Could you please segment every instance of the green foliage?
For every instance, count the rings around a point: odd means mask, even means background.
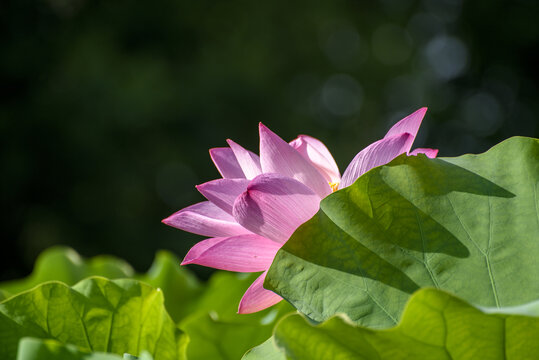
[[[0,289],[0,302],[4,300],[9,297],[9,294],[6,292]]]
[[[252,314],[238,315],[237,310],[239,302],[245,291],[259,274],[250,275],[220,272],[214,275],[210,280],[207,290],[200,299],[196,311],[180,324],[181,329],[190,337],[190,342],[187,348],[187,356],[189,360],[217,359],[228,360],[239,359],[248,350],[260,344],[271,336],[274,324],[284,315],[294,310],[288,303],[284,302],[263,311]]]
[[[353,322],[372,327],[388,327],[396,324],[411,293],[422,287],[436,287],[447,290],[474,304],[501,307],[526,303],[539,298],[539,283],[536,275],[539,271],[539,212],[539,140],[516,137],[503,142],[481,155],[466,155],[455,158],[428,159],[424,156],[400,156],[388,165],[376,168],[361,177],[351,186],[335,193],[323,200],[319,214],[298,229],[278,253],[266,278],[266,286],[274,290],[315,321],[322,321],[338,313],[345,313]]]
[[[279,349],[275,346],[274,341],[274,337],[270,338],[260,345],[248,351],[241,360],[287,360],[285,354]]]
[[[47,339],[27,338],[23,338],[19,343],[17,356],[17,360],[123,360],[140,359],[126,354],[122,357],[118,355],[95,352],[93,353],[82,351],[76,346],[68,344],[63,344],[55,340]],[[151,356],[147,355],[144,357],[139,358],[141,359],[152,360]]]
[[[188,269],[179,266],[180,262],[178,258],[169,252],[160,250],[157,254],[153,264],[146,274],[134,276],[138,279],[162,290],[164,294],[166,308],[174,321],[178,322],[193,311],[198,305],[199,299],[204,289],[197,279]]]
[[[132,284],[132,289],[160,289],[152,291],[160,294],[156,299],[164,300],[166,309],[174,323],[179,323],[185,333],[177,339],[178,353],[182,356],[189,355],[189,359],[238,359],[248,350],[269,338],[276,321],[294,309],[285,302],[261,312],[245,315],[237,315],[237,307],[242,296],[257,275],[217,272],[210,279],[207,286],[203,286],[188,269],[179,266],[179,260],[169,252],[159,251],[153,264],[147,273],[133,275],[133,271],[124,261],[108,256],[101,256],[86,260],[72,249],[57,247],[48,250],[39,256],[34,271],[28,278],[0,284],[0,297],[4,288],[15,294],[33,287],[42,281],[61,280],[71,284],[84,277],[98,274],[122,277],[132,276],[136,280],[120,280]],[[15,354],[18,338],[32,335],[34,339],[24,342],[24,350],[19,344],[19,353],[44,357],[63,356],[68,358],[98,359],[103,354],[91,352],[73,337],[76,332],[69,328],[80,320],[76,312],[59,311],[46,314],[49,323],[71,324],[52,335],[42,325],[40,331],[34,332],[35,325],[27,325],[34,317],[33,298],[38,297],[36,304],[45,303],[56,309],[66,307],[57,302],[78,302],[81,295],[72,295],[84,281],[72,290],[60,283],[48,283],[11,298],[3,304],[10,312],[24,315],[26,325],[15,327],[11,325],[0,326],[0,334],[7,334],[0,341],[0,348],[5,347],[9,358]],[[127,316],[130,307],[110,307],[108,315],[118,321],[123,318],[133,329],[138,328],[136,317],[132,319]],[[136,290],[123,294],[125,302],[135,301],[139,295]],[[53,299],[38,295],[46,292],[57,294]],[[92,346],[92,351],[115,351]],[[53,337],[56,341],[40,340],[35,338]],[[119,333],[119,337],[130,337],[128,333]],[[82,299],[83,305],[92,299]],[[118,354],[127,350],[116,349]],[[91,281],[106,281],[103,279],[92,279]],[[156,332],[150,328],[145,327],[152,333]],[[62,301],[64,293],[69,295]]]
[[[55,339],[64,344],[72,344],[84,351],[139,354],[143,350],[149,351],[156,359],[180,359],[181,334],[164,308],[163,292],[134,280],[111,280],[95,277],[81,281],[71,288],[60,282],[49,282],[15,296],[0,304],[0,332],[3,345],[0,349],[0,359],[15,359],[18,341],[23,337],[50,338]]]
[[[187,359],[192,360],[218,359],[229,360],[240,359],[246,351],[258,345],[266,340],[271,336],[274,323],[263,325],[258,322],[235,322],[222,320],[209,314],[200,314],[181,327],[190,336],[190,341],[187,351]]]
[[[539,270],[537,237],[539,233],[539,139],[513,138],[482,154],[448,158],[428,159],[424,156],[399,157],[387,165],[374,169],[358,179],[355,184],[324,199],[318,214],[299,229],[278,253],[267,277],[267,284],[295,305],[304,314],[291,314],[295,309],[285,301],[261,312],[245,315],[237,315],[237,307],[243,294],[258,274],[216,273],[203,285],[169,252],[159,252],[148,273],[138,274],[124,261],[108,255],[84,260],[71,248],[52,248],[41,254],[32,273],[28,278],[0,284],[0,358],[8,360],[115,360],[206,359],[229,360],[244,358],[249,360],[320,359],[336,358],[351,359],[500,359],[504,358],[531,359],[539,352],[539,287],[534,276]]]
[[[176,323],[192,311],[199,297],[203,290],[202,286],[193,274],[188,270],[179,266],[180,260],[170,252],[164,251],[158,252],[150,269],[144,274],[135,274],[131,266],[124,261],[112,256],[102,255],[88,259],[84,259],[74,250],[68,247],[62,247],[58,246],[45,250],[38,258],[32,274],[23,279],[0,283],[0,300],[29,289],[44,282],[51,281],[60,281],[68,285],[72,285],[90,276],[102,276],[110,279],[123,278],[134,278],[147,283],[156,288],[160,288],[165,293],[165,304],[169,313]]]
[[[106,255],[97,256],[87,260],[83,259],[76,251],[68,247],[61,246],[57,246],[48,249],[42,252],[37,259],[32,274],[26,278],[2,283],[0,285],[0,290],[13,295],[33,287],[47,281],[60,281],[68,285],[72,285],[89,276],[101,276],[112,279],[117,278],[124,278],[133,276],[134,271],[130,265],[124,261],[115,257]]]
[[[212,312],[218,314],[220,318],[229,320],[238,317],[237,313],[239,302],[245,292],[250,285],[256,278],[258,274],[246,274],[226,272],[216,272],[209,280],[206,288],[204,292],[197,300],[196,312],[207,313]],[[252,318],[257,319],[260,317],[260,312],[253,314],[243,315],[239,318],[246,319]]]
[[[354,325],[344,318],[334,317],[319,325],[313,325],[301,315],[290,315],[281,320],[276,326],[273,340],[277,347],[269,340],[246,355],[244,360],[284,359],[284,354],[290,359],[382,359],[394,360],[405,359],[461,360],[484,359],[494,360],[501,359],[535,359],[539,351],[539,318],[512,314],[503,314],[503,308],[496,314],[488,314],[449,294],[435,289],[421,289],[411,297],[398,326],[384,330],[376,330]],[[536,302],[524,307],[527,313],[539,315],[539,304]],[[514,313],[513,309],[508,309],[508,313]],[[281,357],[276,356],[281,350]]]
[[[63,344],[55,340],[49,339],[42,339],[27,337],[20,340],[18,349],[17,360],[153,360],[152,356],[147,351],[142,351],[140,358],[126,353],[122,356],[100,352],[89,352],[83,351],[76,346],[69,344]]]

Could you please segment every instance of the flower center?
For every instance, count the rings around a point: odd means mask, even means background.
[[[332,190],[332,192],[334,192],[338,190],[339,182],[329,182],[329,184]]]

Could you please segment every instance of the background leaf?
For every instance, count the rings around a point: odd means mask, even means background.
[[[57,247],[45,251],[38,259],[33,273],[28,278],[0,284],[0,289],[10,289],[14,294],[37,285],[39,281],[62,280],[72,284],[83,277],[98,273],[109,276],[132,277],[162,291],[166,309],[173,321],[180,324],[188,334],[183,334],[179,344],[181,354],[189,353],[191,359],[203,358],[209,351],[212,359],[238,359],[249,349],[259,344],[270,337],[274,323],[284,314],[294,310],[288,303],[284,302],[265,311],[253,314],[237,314],[238,305],[243,294],[258,275],[217,272],[211,277],[207,284],[201,284],[188,268],[179,266],[180,260],[168,251],[159,251],[151,268],[145,274],[133,274],[133,270],[121,260],[106,255],[86,260],[71,248]],[[13,349],[15,341],[11,339],[7,341]],[[60,314],[72,321],[69,314]],[[124,268],[128,271],[113,271]],[[66,320],[59,318],[52,321]],[[137,326],[129,322],[129,326]]]
[[[192,311],[197,305],[198,297],[202,294],[204,287],[188,269],[180,266],[180,260],[169,251],[158,251],[152,265],[146,274],[136,274],[131,266],[123,260],[109,255],[102,255],[87,259],[80,256],[75,250],[68,247],[57,246],[46,250],[37,258],[33,273],[26,278],[0,283],[0,301],[47,281],[59,281],[71,285],[91,276],[102,276],[110,279],[125,278],[133,278],[147,283],[162,290],[165,295],[165,305],[169,313],[176,323]]]
[[[385,330],[375,330],[368,328],[355,326],[343,318],[335,317],[317,326],[311,325],[307,319],[295,314],[286,317],[278,323],[275,330],[274,339],[279,349],[290,359],[389,359],[430,359],[437,360],[492,359],[536,359],[539,352],[539,318],[519,315],[501,314],[487,314],[448,293],[434,289],[421,289],[411,297],[398,326]],[[266,343],[257,349],[259,357],[244,357],[250,360],[271,358],[275,353],[275,347],[271,348]],[[526,306],[526,312],[539,315],[539,306],[537,302]]]
[[[242,360],[287,360],[285,354],[278,349],[274,344],[274,338],[272,337],[260,345],[248,351],[242,358]]]
[[[286,301],[282,302],[263,311],[251,314],[237,314],[239,302],[245,291],[259,274],[243,274],[223,272],[217,272],[212,277],[205,292],[198,301],[198,305],[194,312],[180,323],[180,327],[190,338],[186,353],[189,360],[219,359],[224,360],[233,360],[241,358],[246,351],[258,345],[271,337],[272,331],[275,324],[282,316],[295,310]]]
[[[250,322],[237,322],[221,320],[214,318],[208,314],[203,314],[198,316],[182,326],[182,329],[190,336],[190,341],[187,351],[187,359],[192,360],[218,359],[227,360],[231,360],[240,359],[246,351],[258,345],[271,337],[274,322],[263,325],[254,321]]]
[[[71,288],[62,283],[54,282],[46,283],[11,298],[0,304],[0,336],[3,345],[0,349],[0,359],[15,359],[18,341],[23,337],[51,338],[65,344],[72,344],[84,351],[94,351],[121,354],[128,353],[137,355],[145,349],[152,354],[155,360],[180,359],[181,334],[164,308],[162,292],[136,280],[109,280],[97,277],[83,280]]]
[[[0,289],[12,295],[19,293],[47,281],[59,281],[68,285],[72,285],[85,278],[91,276],[100,276],[113,279],[131,277],[135,274],[133,268],[123,260],[110,255],[102,255],[87,259],[83,259],[76,251],[71,248],[62,246],[56,246],[43,251],[37,258],[32,274],[26,278],[0,283]]]
[[[63,344],[55,340],[49,339],[23,338],[19,343],[17,355],[17,360],[117,360],[128,359],[125,357],[113,354],[108,354],[100,352],[91,353],[82,351],[76,346],[69,344]]]
[[[321,202],[321,209],[313,219],[301,226],[277,254],[264,284],[287,299],[302,312],[320,322],[342,311],[353,321],[371,327],[386,327],[395,325],[410,294],[421,287],[436,287],[450,291],[475,304],[498,307],[518,305],[539,298],[539,283],[536,275],[539,271],[539,203],[539,140],[515,137],[501,143],[484,154],[447,158],[429,159],[424,156],[400,156],[389,164],[372,170],[361,177],[351,186],[332,194]]]
[[[0,289],[0,302],[4,300],[9,297],[9,293],[7,293],[7,292]]]
[[[180,260],[170,252],[161,250],[157,254],[155,260],[148,272],[144,274],[134,277],[162,290],[164,294],[165,304],[168,312],[174,321],[178,322],[194,310],[198,305],[200,295],[203,293],[204,287],[192,273],[185,267],[180,266]]]

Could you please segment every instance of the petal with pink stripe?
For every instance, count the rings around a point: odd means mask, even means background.
[[[357,180],[357,178],[371,169],[378,166],[386,164],[402,153],[406,153],[406,147],[412,135],[405,133],[392,137],[382,139],[370,145],[358,153],[351,162],[343,174],[339,189],[349,186]]]
[[[251,179],[258,175],[262,173],[259,156],[241,146],[233,141],[229,139],[227,141],[237,160],[244,174],[247,179]]]
[[[232,214],[233,205],[236,198],[246,190],[250,180],[244,179],[217,179],[197,186],[196,187],[200,193],[217,206],[226,212]]]
[[[294,179],[277,174],[263,174],[252,180],[246,191],[239,196],[234,203],[233,216],[239,224],[257,234],[271,239],[280,243],[284,243],[300,225],[311,218],[318,211],[320,199],[310,188]]]
[[[214,237],[222,237],[246,234],[252,233],[236,222],[232,216],[210,202],[206,201],[195,204],[181,210],[161,221],[167,225],[186,231],[205,236]]]
[[[411,137],[405,145],[406,153],[409,152],[414,141],[420,126],[428,108],[424,107],[407,116],[395,124],[387,133],[384,138],[384,139],[392,137],[399,135],[403,133],[410,133]]]
[[[267,308],[281,301],[283,299],[280,296],[273,292],[264,288],[263,287],[264,280],[268,271],[266,271],[257,278],[247,290],[241,300],[239,306],[238,313],[243,314],[251,313],[259,311]]]
[[[245,176],[232,150],[233,149],[221,147],[223,148],[213,148],[209,150],[210,156],[216,167],[223,178],[245,178]]]
[[[337,164],[326,146],[318,139],[305,135],[301,135],[289,144],[294,148],[319,171],[324,177],[327,182],[339,183],[340,179],[340,173]]]
[[[195,264],[211,267],[224,270],[239,272],[255,272],[267,270],[270,266],[276,253],[280,249],[281,245],[269,239],[253,234],[248,234],[231,237],[217,238],[213,238],[202,241],[193,246],[183,260],[182,265]]]
[[[264,173],[276,173],[293,178],[308,186],[321,198],[323,198],[332,192],[328,182],[320,172],[296,150],[286,142],[262,124],[259,127],[260,137],[260,156],[261,166]]]
[[[410,152],[410,155],[425,154],[427,157],[432,158],[436,158],[437,155],[439,150],[438,149],[422,148],[417,148]]]

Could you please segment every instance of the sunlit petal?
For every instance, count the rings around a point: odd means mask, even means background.
[[[244,148],[228,138],[227,142],[232,150],[244,174],[247,179],[251,179],[258,175],[262,173],[259,156]]]
[[[436,158],[437,155],[439,150],[438,149],[422,148],[417,148],[410,152],[410,155],[416,155],[421,153],[426,155],[427,157],[432,158]]]
[[[410,150],[414,141],[422,121],[428,108],[424,107],[407,116],[395,124],[387,133],[384,138],[384,139],[396,136],[405,133],[407,133],[411,135],[404,147],[407,150],[404,152],[408,153]]]
[[[214,204],[231,215],[234,202],[238,196],[246,190],[250,180],[244,179],[218,179],[196,186],[196,187],[202,195],[203,195]]]
[[[253,234],[248,234],[231,237],[212,238],[200,242],[193,246],[183,260],[182,265],[195,264],[211,267],[224,270],[240,272],[254,272],[263,271],[269,268],[276,253],[281,245],[269,239]]]
[[[247,290],[241,300],[239,306],[238,313],[243,314],[251,313],[259,311],[269,307],[281,301],[283,299],[280,296],[269,290],[263,288],[263,284],[267,273],[266,271],[258,277]]]
[[[206,201],[192,205],[177,212],[161,221],[170,226],[200,235],[212,237],[222,237],[252,233],[236,222],[232,216],[210,202]]]
[[[406,152],[407,143],[412,136],[408,133],[404,133],[393,137],[382,139],[370,145],[357,154],[344,172],[339,188],[344,188],[354,183],[357,178],[371,169],[378,166],[386,164],[399,155]]]
[[[326,196],[332,192],[329,184],[321,173],[295,149],[262,124],[259,125],[260,138],[260,157],[262,169],[264,173],[276,173],[293,178],[308,186],[321,198]]]
[[[311,189],[298,181],[278,174],[263,174],[252,180],[246,191],[237,198],[233,210],[233,216],[239,224],[257,234],[282,243],[286,242],[290,236],[301,224],[309,219],[318,211],[320,199]]]
[[[209,153],[211,158],[219,172],[223,178],[245,178],[245,176],[232,150],[233,149],[221,147],[223,148],[214,148],[210,149]]]
[[[328,183],[338,183],[340,180],[340,173],[337,165],[333,157],[325,145],[319,140],[306,135],[301,135],[289,144],[294,148],[320,172]]]

